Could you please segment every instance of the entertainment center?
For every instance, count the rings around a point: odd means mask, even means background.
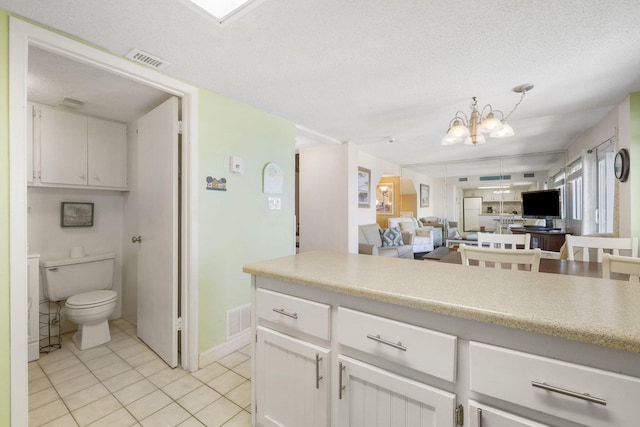
[[[531,236],[530,248],[538,248],[545,251],[559,252],[565,241],[565,232],[561,231],[539,231],[523,228],[513,228],[511,230],[513,234],[520,234],[529,233]]]

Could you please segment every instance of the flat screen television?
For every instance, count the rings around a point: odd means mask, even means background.
[[[556,189],[549,190],[531,191],[522,193],[522,218],[546,219],[546,223],[545,228],[553,229],[553,219],[557,219],[561,218],[561,197],[560,190]]]

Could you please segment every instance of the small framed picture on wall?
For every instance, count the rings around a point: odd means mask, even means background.
[[[94,203],[62,202],[61,205],[61,227],[93,227],[94,207]]]
[[[420,207],[429,207],[430,189],[430,185],[420,184]]]
[[[361,208],[370,208],[370,200],[371,186],[370,182],[371,178],[371,171],[368,169],[362,167],[358,167],[358,206]]]

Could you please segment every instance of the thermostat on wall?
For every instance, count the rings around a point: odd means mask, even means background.
[[[225,170],[227,170],[233,173],[243,173],[244,171],[243,159],[239,157],[235,156],[229,156],[225,158]]]

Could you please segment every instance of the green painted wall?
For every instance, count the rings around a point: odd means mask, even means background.
[[[0,347],[0,426],[6,426],[10,424],[10,348],[8,344],[10,340],[10,328],[9,293],[10,289],[9,262],[9,116],[8,112],[9,104],[9,76],[8,63],[9,53],[8,49],[9,17],[5,12],[0,10],[0,314],[0,343],[4,343]]]
[[[200,90],[199,141],[199,237],[199,352],[205,351],[226,342],[226,311],[250,302],[250,276],[241,272],[244,263],[293,254],[294,228],[295,126],[291,123],[240,103],[205,90]],[[268,210],[268,196],[262,193],[263,173],[264,165],[273,161],[283,169],[284,187],[281,210]],[[238,156],[244,160],[244,174],[235,174],[224,170],[224,156]],[[227,192],[206,190],[207,176],[227,179]]]
[[[640,236],[640,93],[632,93],[630,96],[630,146],[629,150],[630,160],[630,170],[628,183],[631,187],[630,192],[630,202],[631,210],[630,214],[631,222],[631,236]]]

